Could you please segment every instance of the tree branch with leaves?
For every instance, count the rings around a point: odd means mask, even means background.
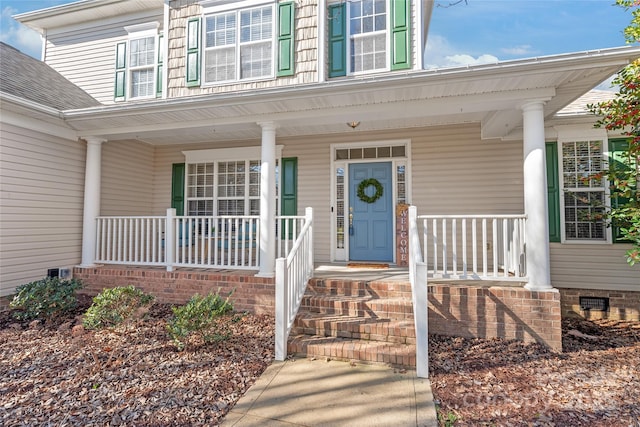
[[[602,174],[608,178],[613,203],[606,215],[609,224],[619,229],[623,239],[632,243],[632,248],[626,252],[627,262],[632,266],[637,263],[640,265],[640,194],[638,190],[640,186],[640,59],[636,59],[618,73],[612,83],[619,88],[613,99],[595,104],[588,105],[589,110],[600,117],[594,127],[606,129],[609,134],[619,134],[626,138],[628,143],[628,151],[624,156],[609,163]],[[625,39],[629,44],[640,42],[640,0],[617,0],[615,4],[632,12],[632,21],[624,30]]]

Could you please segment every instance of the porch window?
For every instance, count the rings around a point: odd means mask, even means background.
[[[569,241],[607,241],[606,225],[603,216],[606,206],[605,180],[599,174],[603,168],[604,141],[600,140],[566,141],[560,144],[560,150],[561,160],[560,165],[561,171],[560,175],[563,191],[561,198],[563,206],[562,213],[563,218],[564,240]]]
[[[330,4],[328,12],[329,44],[329,76],[332,77],[371,72],[411,68],[410,28],[411,14],[411,2],[407,0],[352,0],[346,3],[342,2]]]
[[[204,31],[204,77],[205,83],[260,78],[273,76],[273,39],[274,29],[273,4],[249,9],[229,11],[205,16]]]
[[[196,163],[188,164],[187,171],[187,215],[193,216],[198,215],[258,215],[260,200],[260,160],[239,160],[204,163]]]
[[[185,198],[179,197],[175,199],[183,202],[185,207],[184,211],[187,216],[233,216],[260,215],[260,197],[261,163],[259,159],[261,154],[261,147],[228,148],[203,150],[184,151],[185,161],[183,188]],[[276,179],[276,207],[280,198],[280,178],[294,179],[295,170],[288,170],[286,174],[279,170],[281,162],[282,146],[277,144],[275,169]],[[289,188],[289,198],[296,199],[295,188]]]

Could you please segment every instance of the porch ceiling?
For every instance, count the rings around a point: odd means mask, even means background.
[[[96,136],[111,140],[136,139],[155,145],[176,144],[209,141],[259,139],[261,134],[260,122],[272,121],[278,124],[278,137],[353,132],[345,123],[353,121],[362,122],[354,132],[475,122],[482,123],[482,138],[512,138],[520,133],[522,117],[519,107],[525,100],[546,99],[545,116],[547,120],[565,106],[603,81],[634,59],[640,57],[640,48],[625,47],[462,68],[429,70],[360,78],[291,87],[165,100],[156,100],[143,103],[100,107],[63,112],[65,120],[81,137]]]

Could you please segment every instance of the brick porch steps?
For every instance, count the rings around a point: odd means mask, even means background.
[[[305,355],[309,357],[324,357],[339,360],[387,364],[400,367],[415,368],[415,332],[410,284],[405,282],[326,280],[313,278],[309,283],[290,334],[288,349],[290,354]]]

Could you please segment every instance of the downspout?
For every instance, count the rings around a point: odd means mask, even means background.
[[[317,66],[318,82],[321,83],[325,82],[326,78],[325,45],[326,17],[327,8],[326,4],[326,0],[318,0],[318,12],[317,14],[318,18],[317,26],[318,30],[317,37]]]
[[[420,26],[420,33],[416,33],[416,38],[421,41],[420,64],[421,69],[425,69],[425,52],[427,44],[429,28],[430,23],[432,15],[434,4],[434,0],[423,0],[421,3],[422,10],[421,13],[422,22]]]
[[[168,50],[169,42],[170,8],[170,0],[165,0],[164,3],[163,30],[164,37],[163,38],[163,46],[161,47],[164,51],[164,60],[162,78],[162,99],[167,99],[168,95],[168,80],[170,60]]]

